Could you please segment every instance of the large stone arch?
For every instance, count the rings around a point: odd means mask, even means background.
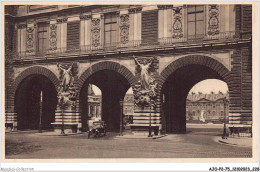
[[[86,80],[93,74],[99,71],[104,70],[111,70],[117,72],[126,78],[127,81],[132,85],[136,82],[136,78],[131,71],[124,66],[118,63],[110,61],[102,61],[104,62],[99,62],[95,64],[94,64],[87,69],[86,69],[84,73],[82,73],[78,80],[77,86],[79,90],[80,90]]]
[[[56,90],[57,91],[59,84],[59,80],[58,78],[53,72],[46,68],[41,66],[33,66],[26,69],[19,74],[18,75],[14,80],[14,81],[11,87],[10,86],[10,91],[8,95],[9,96],[8,101],[6,105],[6,116],[8,120],[8,118],[12,119],[6,122],[8,123],[12,123],[14,131],[16,129],[17,125],[17,114],[15,111],[15,98],[18,89],[23,80],[30,76],[35,75],[40,75],[45,77],[50,80],[50,81],[54,86]]]
[[[199,55],[188,55],[186,56],[181,58],[174,61],[162,70],[163,71],[159,74],[162,76],[161,79],[161,86],[164,84],[168,77],[178,69],[185,66],[189,65],[194,64],[205,66],[217,72],[223,79],[227,84],[229,88],[230,84],[230,71],[221,63],[217,61],[217,60],[207,56]]]
[[[110,131],[117,131],[119,125],[117,125],[119,121],[118,114],[120,109],[119,102],[119,98],[127,91],[124,87],[127,85],[131,87],[136,82],[136,78],[131,71],[124,66],[118,63],[110,61],[99,62],[94,64],[88,68],[83,72],[79,78],[75,83],[78,92],[77,97],[77,101],[76,105],[78,110],[77,115],[78,113],[78,122],[81,128],[82,126],[82,131],[85,131],[87,127],[87,122],[86,116],[88,104],[83,101],[87,95],[84,91],[86,88],[86,83],[94,81],[91,79],[95,78],[96,85],[101,89],[102,93],[102,108],[103,113],[102,114],[102,118],[107,124],[107,129]],[[122,85],[117,84],[113,82],[113,84],[108,83],[104,80],[103,86],[99,85],[103,82],[101,72],[105,72],[104,75],[108,74],[114,79],[118,77],[122,81]],[[112,98],[111,95],[115,95]],[[101,78],[97,77],[100,76]]]
[[[187,55],[172,62],[160,73],[161,79],[159,90],[160,95],[162,104],[161,108],[162,112],[162,122],[164,131],[173,132],[175,131],[180,132],[186,132],[186,119],[184,114],[186,113],[185,106],[186,98],[189,91],[194,85],[204,79],[208,79],[213,78],[222,80],[227,83],[229,90],[232,86],[229,69],[217,60],[207,56],[201,55]],[[191,70],[191,73],[188,72]],[[194,70],[196,71],[194,74]]]
[[[41,66],[35,66],[31,67],[28,67],[30,68],[26,69],[18,75],[15,79],[12,90],[13,90],[14,94],[17,89],[20,83],[27,77],[31,75],[42,75],[46,77],[52,82],[56,89],[57,91],[59,84],[59,80],[58,78],[53,72],[46,68]]]

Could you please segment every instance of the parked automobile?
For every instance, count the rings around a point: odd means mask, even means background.
[[[88,137],[89,139],[92,134],[94,137],[100,137],[101,135],[105,136],[106,134],[106,125],[104,121],[94,121],[92,126],[89,130],[88,133]]]

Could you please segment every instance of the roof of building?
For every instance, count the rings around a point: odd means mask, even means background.
[[[221,92],[217,93],[212,92],[209,94],[204,94],[200,92],[198,93],[194,93],[188,94],[187,99],[187,101],[195,102],[200,101],[216,101],[220,99],[222,99],[226,97],[228,99],[229,99],[229,95],[230,94],[226,93],[225,94]]]

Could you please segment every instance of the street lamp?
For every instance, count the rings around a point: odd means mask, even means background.
[[[62,122],[61,131],[61,135],[65,135],[64,128],[64,107],[65,109],[64,103],[61,107],[62,115]]]
[[[150,108],[149,121],[149,133],[148,137],[152,137],[151,132],[151,97],[150,99]]]
[[[226,97],[224,97],[224,127],[222,139],[227,139],[226,126],[226,115],[227,113],[226,108],[228,100],[227,101]]]
[[[39,126],[39,133],[42,133],[42,92],[41,90],[40,97],[40,113]]]
[[[122,131],[123,123],[122,125],[123,121],[123,101],[124,100],[120,99],[120,132],[119,136],[123,136]]]

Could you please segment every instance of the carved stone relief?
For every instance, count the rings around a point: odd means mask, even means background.
[[[208,8],[208,13],[209,17],[208,24],[208,35],[215,35],[219,34],[219,5],[209,5]]]
[[[50,50],[57,50],[57,25],[55,24],[51,24],[50,27]]]
[[[34,26],[30,27],[27,27],[27,31],[26,29],[27,34],[25,35],[27,35],[26,38],[26,52],[30,53],[33,52],[34,52]]]
[[[95,48],[96,47],[100,45],[100,41],[101,35],[100,37],[101,31],[99,30],[101,30],[100,26],[101,22],[100,19],[96,18],[97,19],[92,19],[92,26],[91,30],[92,34],[92,44]]]
[[[58,89],[58,105],[62,108],[75,108],[76,106],[76,89],[74,85],[74,78],[77,74],[77,72],[75,71],[77,67],[77,64],[76,63],[69,65],[65,65],[57,64],[58,70],[59,70],[60,78],[59,76],[60,81],[60,85]]]
[[[173,8],[173,27],[172,25],[173,30],[172,37],[176,39],[181,38],[182,38],[184,34],[183,31],[183,26],[182,22],[183,22],[182,12],[183,8],[181,7],[175,7],[177,8]]]
[[[121,15],[120,18],[120,42],[121,44],[125,44],[128,43],[129,39],[129,15],[127,14],[123,14],[125,15]]]
[[[140,77],[139,76],[139,81],[133,86],[133,90],[135,102],[135,106],[142,107],[144,107],[151,106],[152,110],[156,108],[155,104],[158,86],[158,85],[154,77],[154,75],[156,72],[155,66],[153,63],[157,60],[156,57],[152,57],[148,59],[146,58],[136,58],[134,57],[136,64],[136,72]]]

